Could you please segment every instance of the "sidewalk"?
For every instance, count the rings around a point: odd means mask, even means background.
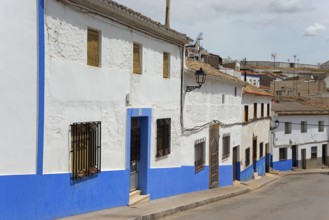
[[[109,220],[107,219],[116,220],[151,220],[161,218],[204,205],[228,198],[244,194],[260,188],[278,179],[289,175],[304,174],[308,174],[329,173],[329,169],[321,169],[317,170],[309,170],[280,172],[277,174],[267,174],[259,179],[241,183],[234,186],[212,189],[184,194],[137,204],[132,206],[128,206],[116,208],[107,209],[90,213],[64,218],[61,220],[85,220],[89,219],[98,220]]]

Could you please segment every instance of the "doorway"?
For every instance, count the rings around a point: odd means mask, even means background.
[[[140,155],[140,134],[141,136],[140,122],[139,118],[135,117],[137,118],[131,118],[131,128],[130,157],[130,191],[133,191],[138,189],[138,179]]]
[[[241,179],[240,178],[240,163],[238,162],[239,160],[239,146],[237,146],[233,148],[233,155],[232,159],[233,171],[233,181]]]
[[[218,172],[219,166],[219,154],[218,156],[219,148],[219,124],[214,124],[210,126],[209,131],[209,170],[210,168],[209,177],[209,188],[213,188],[218,187],[219,176]]]
[[[254,172],[257,172],[257,137],[254,137],[253,140],[253,166]]]
[[[302,169],[306,169],[306,149],[302,149],[301,152],[301,164],[302,162],[301,167]]]
[[[298,147],[297,145],[293,145],[292,148],[292,167],[298,167]]]
[[[266,173],[269,173],[270,171],[270,156],[269,147],[269,143],[265,144],[265,157],[266,155],[265,159],[266,157],[265,161],[266,165],[265,163],[266,168],[264,169],[266,169]]]
[[[322,147],[322,164],[325,166],[327,166],[327,144],[323,144]]]

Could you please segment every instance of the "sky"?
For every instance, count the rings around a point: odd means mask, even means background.
[[[243,60],[241,59],[268,61],[273,60],[271,54],[276,52],[276,61],[284,62],[293,61],[296,55],[296,62],[307,64],[314,64],[323,63],[329,60],[329,0],[293,0],[171,0],[171,7],[170,22],[171,28],[186,34],[194,40],[201,31],[204,37],[200,44],[209,52],[219,55],[224,58],[230,58],[236,60]],[[156,21],[164,23],[165,19],[165,12],[166,0],[116,0],[117,2],[126,6],[147,16]]]

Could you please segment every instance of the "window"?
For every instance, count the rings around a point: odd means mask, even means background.
[[[230,136],[224,136],[223,139],[223,146],[222,159],[225,159],[229,157],[230,153]]]
[[[237,95],[237,88],[236,86],[234,92],[236,98]]]
[[[264,117],[264,103],[261,103],[261,117]]]
[[[317,147],[315,146],[313,147],[311,147],[311,159],[316,159],[317,157]]]
[[[291,122],[285,122],[285,134],[291,134],[292,130],[291,126]]]
[[[245,165],[246,167],[249,166],[250,162],[250,148],[247,148],[245,151]]]
[[[99,36],[99,32],[94,30],[88,29],[87,38],[87,65],[98,67],[99,67],[100,61],[99,56],[100,58],[100,49]]]
[[[259,146],[260,150],[260,154],[259,152],[260,156],[260,158],[264,156],[264,151],[263,147],[264,149],[263,142],[261,142]]]
[[[244,122],[248,122],[249,118],[248,116],[250,115],[248,115],[249,113],[248,109],[249,111],[249,107],[250,106],[246,105],[244,107]]]
[[[276,90],[276,95],[282,95],[282,91],[278,90],[277,92]]]
[[[195,146],[194,144],[195,150],[195,172],[197,172],[203,169],[205,165],[205,138],[203,138],[196,141],[195,142]]]
[[[301,121],[301,133],[307,133],[307,122],[305,121]]]
[[[257,103],[254,103],[254,118],[257,118]]]
[[[170,54],[165,52],[163,54],[163,78],[169,78],[170,74]]]
[[[318,132],[323,132],[324,130],[324,121],[318,121]]]
[[[225,94],[222,94],[222,104],[225,104]]]
[[[270,116],[270,104],[267,104],[267,116]]]
[[[78,180],[84,177],[95,175],[101,171],[101,122],[89,122],[87,123],[75,123],[71,125],[71,156],[72,178],[74,180]]]
[[[279,160],[287,160],[287,148],[279,148]]]
[[[142,70],[141,65],[141,45],[136,43],[134,43],[133,46],[133,73],[137,74],[141,74],[142,73],[141,68]]]
[[[161,157],[170,154],[171,140],[171,119],[169,118],[165,118],[167,119],[158,119],[157,122],[157,146],[156,157]]]

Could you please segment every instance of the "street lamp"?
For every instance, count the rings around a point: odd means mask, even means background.
[[[196,84],[197,82],[198,86],[187,86],[186,88],[186,92],[190,92],[196,89],[197,89],[201,88],[202,84],[204,84],[206,79],[206,75],[207,75],[202,69],[201,67],[200,69],[195,72]]]

